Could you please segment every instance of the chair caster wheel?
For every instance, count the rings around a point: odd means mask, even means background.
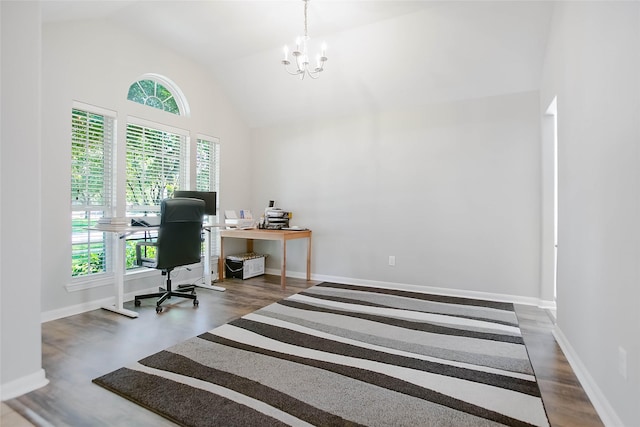
[[[141,301],[139,300],[135,300],[134,303],[135,306],[137,307],[141,306]]]
[[[163,310],[164,309],[160,306],[157,306],[156,309],[156,313],[161,313]]]
[[[196,298],[193,302],[194,307],[197,307],[199,304],[199,302]]]

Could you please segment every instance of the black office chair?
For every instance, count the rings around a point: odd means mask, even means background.
[[[159,298],[156,304],[156,312],[160,313],[162,309],[161,305],[165,300],[174,296],[192,299],[194,306],[198,306],[199,302],[196,298],[195,286],[180,287],[176,290],[172,290],[171,279],[171,271],[176,267],[200,262],[201,257],[202,227],[205,203],[203,200],[188,198],[163,199],[161,206],[161,220],[156,242],[139,242],[136,246],[136,256],[138,265],[144,266],[161,270],[167,275],[166,288],[159,288],[161,292],[135,296],[134,305],[141,306],[140,300],[147,298]],[[141,247],[156,246],[156,258],[147,258],[142,255]]]

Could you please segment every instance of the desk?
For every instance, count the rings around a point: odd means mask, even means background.
[[[90,230],[112,233],[113,239],[113,246],[115,254],[114,275],[114,288],[116,301],[114,305],[110,305],[102,306],[102,308],[111,311],[133,318],[138,318],[138,313],[134,311],[123,308],[124,298],[124,279],[126,271],[125,264],[126,240],[126,236],[136,232],[145,231],[156,230],[160,227],[147,227],[131,226],[127,224],[97,224],[95,227],[91,227]]]
[[[223,224],[203,224],[203,227],[206,231],[205,247],[205,251],[203,271],[203,284],[196,284],[197,287],[218,291],[225,291],[225,288],[223,287],[212,285],[211,264],[211,233],[213,228],[222,228],[227,227]],[[219,270],[218,271],[219,280],[222,280],[223,273]]]
[[[253,252],[253,240],[267,240],[280,241],[282,250],[281,265],[281,286],[283,290],[286,289],[286,242],[289,240],[307,238],[307,254],[306,277],[307,281],[311,280],[310,276],[311,256],[311,246],[312,234],[311,230],[301,230],[297,231],[289,230],[241,229],[228,229],[220,231],[221,241],[219,265],[218,267],[220,280],[223,280],[224,264],[225,260],[224,251],[224,242],[225,238],[247,239],[247,252]]]
[[[113,237],[114,259],[114,290],[116,300],[115,304],[103,306],[101,308],[111,311],[133,318],[137,318],[139,313],[123,308],[124,298],[124,280],[126,272],[125,262],[126,242],[126,237],[131,234],[138,232],[159,230],[159,226],[142,227],[138,226],[132,226],[128,224],[97,224],[89,230],[111,233]],[[196,286],[211,290],[224,291],[225,289],[221,287],[211,285],[210,250],[210,229],[216,227],[224,227],[224,225],[214,224],[203,224],[203,229],[207,229],[206,252],[203,275],[203,284],[196,284]],[[222,275],[219,270],[218,274],[222,279]]]

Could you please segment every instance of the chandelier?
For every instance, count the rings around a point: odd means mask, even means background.
[[[307,75],[313,79],[319,78],[319,73],[323,71],[324,64],[327,60],[326,53],[326,44],[322,43],[321,53],[316,55],[316,65],[314,69],[310,64],[307,47],[307,43],[309,39],[307,28],[307,11],[309,0],[303,0],[304,4],[304,37],[298,37],[296,40],[296,46],[292,53],[296,68],[291,72],[288,66],[292,63],[289,60],[289,50],[288,46],[284,45],[284,58],[281,62],[289,74],[299,76],[301,80]]]

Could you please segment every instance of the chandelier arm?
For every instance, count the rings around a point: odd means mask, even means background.
[[[288,65],[290,64],[286,63],[289,61],[282,61],[283,64],[286,72],[291,75],[297,75],[301,74],[301,70],[299,68],[294,72],[292,72],[290,71]]]

